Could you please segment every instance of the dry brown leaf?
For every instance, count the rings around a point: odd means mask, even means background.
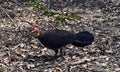
[[[106,62],[104,63],[99,64],[104,67],[106,67],[108,63]]]
[[[104,67],[107,66],[108,63],[107,62],[103,63],[96,62],[96,64]]]
[[[83,69],[84,68],[87,68],[88,65],[86,64],[82,64]]]
[[[57,69],[53,70],[53,72],[63,72],[61,68],[55,68]]]
[[[70,61],[71,59],[71,57],[70,56],[66,56],[65,59],[65,61]]]
[[[4,52],[0,52],[0,57],[2,57],[7,54]]]
[[[116,68],[115,71],[120,71],[120,68]]]

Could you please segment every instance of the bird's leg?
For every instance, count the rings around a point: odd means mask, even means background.
[[[62,58],[65,59],[63,55],[64,55],[63,52],[62,48],[60,48],[60,53]]]
[[[65,50],[64,52],[63,48],[64,47],[60,48],[60,53],[61,55],[65,55]]]
[[[65,60],[64,56],[65,54],[65,53],[61,47],[60,49],[60,53],[63,60]]]
[[[57,56],[58,50],[57,48],[55,51],[54,49],[55,53],[55,58]]]
[[[60,53],[62,57],[63,56],[63,52],[61,47],[60,49]]]

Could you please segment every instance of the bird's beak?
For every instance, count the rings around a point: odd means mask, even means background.
[[[36,34],[34,31],[33,29],[31,33],[34,35]]]
[[[37,38],[37,35],[34,31],[33,29],[31,32],[34,37]]]

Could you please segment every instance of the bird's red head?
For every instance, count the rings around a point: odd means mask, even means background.
[[[35,32],[37,36],[40,36],[40,31],[38,27],[35,27],[34,29],[34,33]]]

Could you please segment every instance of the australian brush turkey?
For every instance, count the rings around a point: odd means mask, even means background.
[[[69,32],[64,30],[54,29],[55,30],[40,31],[38,27],[36,27],[35,26],[34,31],[36,34],[40,42],[46,47],[55,51],[56,54],[54,55],[56,56],[58,52],[58,49],[60,49],[61,56],[62,54],[62,47],[68,44],[71,44],[78,47],[82,47],[92,44],[93,40],[94,40],[94,36],[90,33],[87,31],[80,32],[76,33]]]

